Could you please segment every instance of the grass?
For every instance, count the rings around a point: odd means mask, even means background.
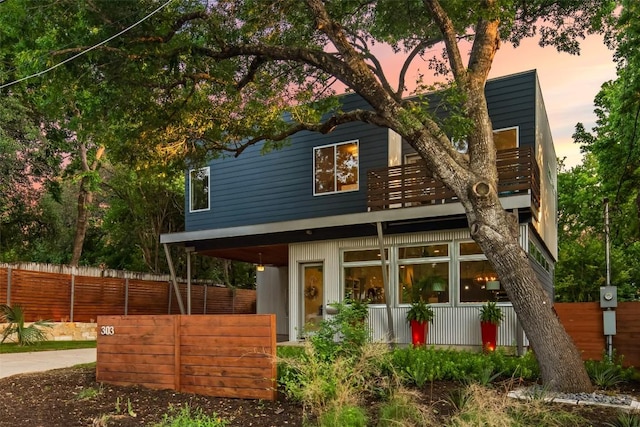
[[[16,343],[6,343],[0,344],[0,354],[5,353],[13,353],[32,352],[41,351],[64,350],[77,349],[92,348],[96,348],[96,340],[91,341],[43,341],[34,345],[26,346],[21,346]]]

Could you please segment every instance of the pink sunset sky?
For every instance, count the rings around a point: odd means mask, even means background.
[[[582,154],[578,145],[573,143],[572,135],[578,122],[582,122],[587,130],[591,130],[596,119],[593,102],[603,83],[616,77],[615,65],[613,61],[613,51],[608,50],[600,36],[590,36],[581,43],[581,55],[573,55],[558,52],[552,47],[539,47],[536,39],[529,38],[524,40],[518,48],[514,48],[508,43],[503,43],[496,55],[490,75],[493,78],[535,69],[536,68],[552,132],[557,158],[565,158],[565,165],[570,168],[582,162]],[[397,76],[402,64],[391,50],[378,48],[376,54],[384,66],[387,76]],[[418,70],[422,71],[427,80],[432,74],[425,62],[416,57],[406,77],[406,85],[411,87],[418,75]],[[428,52],[427,57],[440,54],[442,48],[438,47]],[[398,82],[391,80],[392,85]]]
[[[535,39],[526,39],[517,49],[508,44],[503,44],[495,57],[490,77],[496,77],[537,68],[539,79],[558,158],[566,158],[565,163],[567,167],[572,167],[582,162],[582,155],[578,145],[573,143],[572,137],[576,123],[582,122],[587,130],[591,130],[596,120],[593,101],[603,83],[616,78],[616,71],[613,59],[613,51],[607,49],[600,36],[591,36],[581,43],[581,52],[580,56],[559,53],[552,47],[540,48]]]

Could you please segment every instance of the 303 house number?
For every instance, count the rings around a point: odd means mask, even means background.
[[[106,336],[113,335],[115,334],[115,330],[114,326],[108,325],[106,326],[101,326],[101,331],[100,329],[101,334]]]

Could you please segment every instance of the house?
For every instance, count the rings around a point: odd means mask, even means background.
[[[257,272],[258,313],[276,313],[278,332],[295,341],[302,337],[303,326],[325,317],[328,304],[348,298],[369,300],[369,322],[376,340],[386,339],[387,319],[385,300],[390,303],[396,339],[400,343],[410,343],[410,331],[404,317],[414,292],[419,292],[434,305],[435,317],[428,334],[428,344],[472,347],[481,345],[478,308],[486,300],[498,300],[506,317],[499,331],[498,345],[528,344],[514,312],[486,258],[471,239],[461,204],[438,180],[432,178],[411,148],[395,132],[363,123],[344,124],[326,135],[307,132],[297,133],[285,148],[262,155],[259,146],[253,146],[236,158],[218,158],[205,167],[188,171],[186,183],[186,232],[161,235],[162,244],[177,244],[203,255],[250,262],[266,268]],[[518,214],[520,241],[545,289],[553,296],[553,268],[557,257],[556,160],[550,129],[536,72],[529,71],[487,81],[486,93],[498,151],[499,191],[504,208]],[[343,109],[366,108],[366,103],[356,94],[343,95]],[[388,270],[389,292],[384,293],[380,241],[384,246],[384,259]],[[457,148],[464,149],[464,141]]]

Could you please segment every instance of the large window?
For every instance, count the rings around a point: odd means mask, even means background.
[[[210,184],[210,170],[209,166],[204,168],[190,170],[189,179],[190,207],[191,212],[206,210],[210,209],[210,196],[209,192]]]
[[[380,250],[367,249],[363,250],[345,251],[343,254],[343,275],[344,295],[345,299],[349,299],[363,301],[367,301],[372,304],[384,304],[386,300],[386,296],[384,292],[384,286],[381,263]],[[388,251],[385,249],[385,256],[388,261]]]
[[[420,300],[429,303],[449,303],[449,245],[443,243],[406,247],[400,247],[398,251],[399,295],[399,303],[410,303]]]
[[[359,186],[358,145],[358,141],[347,142],[324,146],[314,148],[314,195],[334,193],[338,192],[358,190]]]
[[[484,255],[478,245],[474,242],[463,242],[459,244],[459,256],[460,302],[465,303],[476,303],[488,301],[506,301],[506,295],[502,289],[497,275]]]

